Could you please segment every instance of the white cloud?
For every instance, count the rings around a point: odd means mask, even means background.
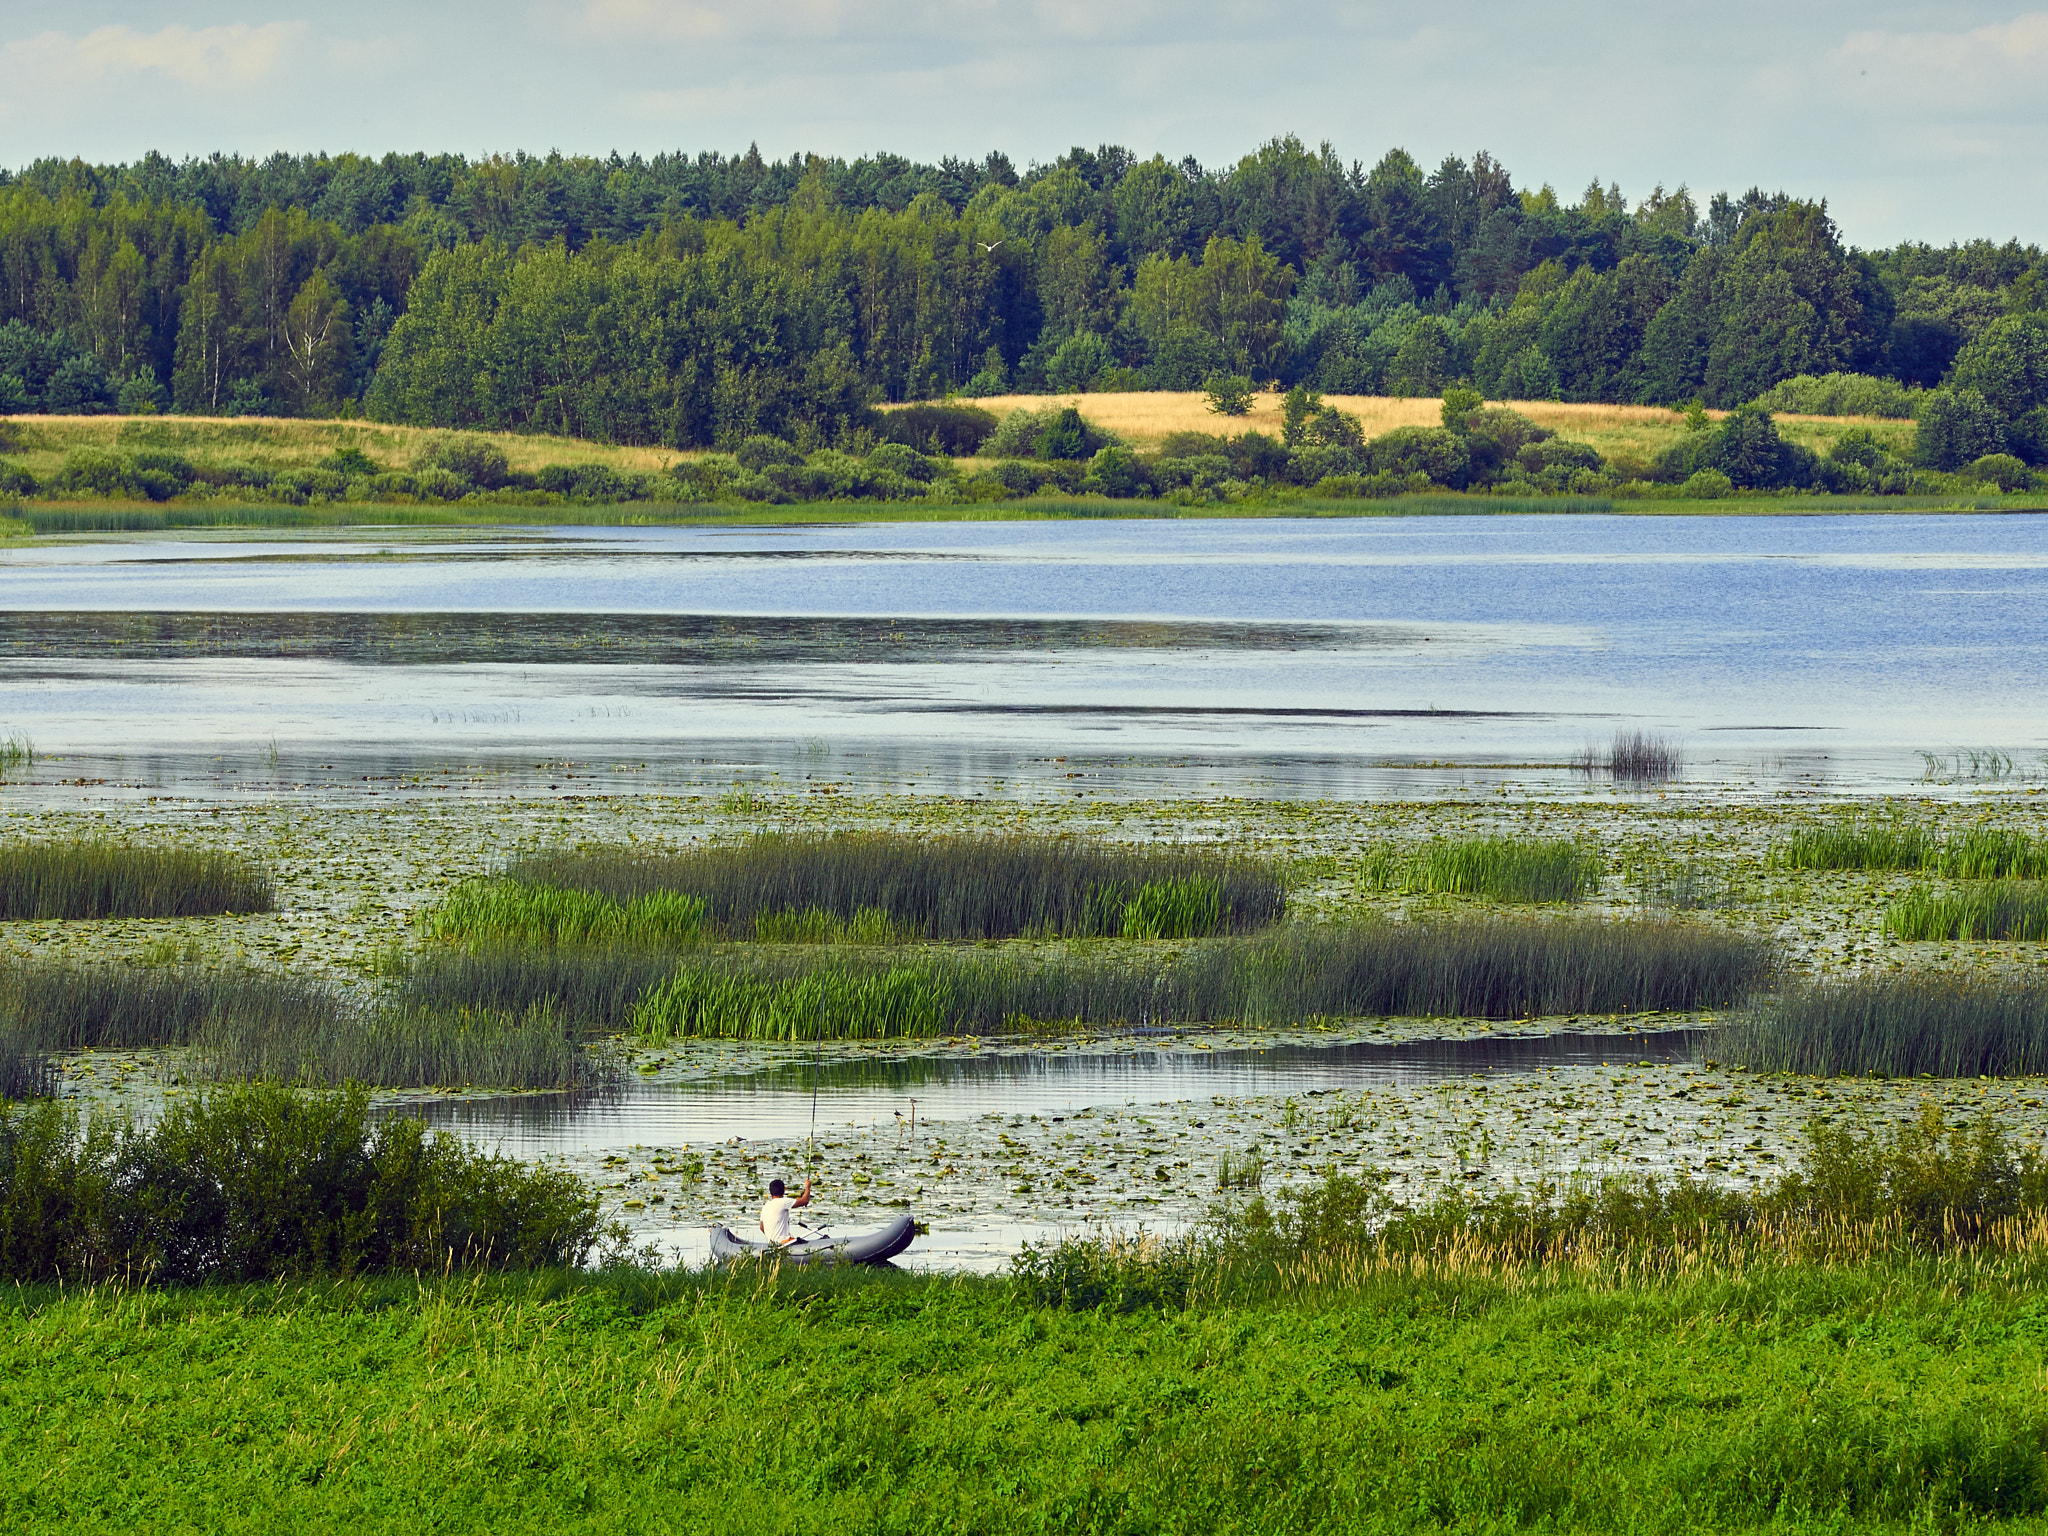
[[[1943,105],[1989,115],[2038,115],[2041,102],[2038,70],[2048,62],[2048,12],[2032,12],[1992,25],[1954,32],[1864,30],[1848,35],[1829,60],[1842,87],[1881,91],[1894,108],[1901,101]]]
[[[80,35],[49,31],[0,46],[0,77],[13,91],[54,85],[110,82],[154,75],[185,85],[204,87],[246,86],[273,76],[307,28],[303,21],[278,21],[255,25],[239,24],[198,28],[174,25],[146,34],[124,25],[106,25]]]

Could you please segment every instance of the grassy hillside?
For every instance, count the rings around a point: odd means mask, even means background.
[[[1118,435],[1139,451],[1155,451],[1170,432],[1233,433],[1255,430],[1279,437],[1283,395],[1259,393],[1248,416],[1233,419],[1210,414],[1203,392],[1106,393],[1058,396],[1016,395],[974,401],[998,416],[1019,408],[1038,410],[1050,403],[1076,406],[1088,420]],[[1621,456],[1646,462],[1685,433],[1685,416],[1660,407],[1511,400],[1505,404],[1566,439],[1587,444],[1606,458]],[[1914,422],[1881,418],[1783,415],[1775,418],[1783,437],[1823,454],[1841,435],[1857,427],[1869,427],[1896,453],[1911,451]],[[1324,402],[1357,417],[1368,439],[1401,427],[1441,426],[1441,402],[1435,398],[1328,395]],[[1710,410],[1709,417],[1720,420],[1729,413]]]

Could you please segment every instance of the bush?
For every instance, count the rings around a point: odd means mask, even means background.
[[[1471,457],[1464,437],[1441,428],[1400,428],[1374,439],[1366,448],[1371,471],[1404,477],[1421,474],[1438,486],[1461,490],[1466,482]]]
[[[1105,339],[1091,332],[1081,331],[1068,336],[1059,344],[1045,364],[1045,376],[1048,386],[1055,392],[1067,393],[1086,391],[1102,373],[1115,366],[1116,356]]]
[[[1944,388],[1926,392],[1920,402],[1914,448],[1914,461],[1923,467],[1954,472],[1984,456],[2005,451],[2006,420],[1998,410],[1977,390]]]
[[[743,469],[757,474],[775,466],[801,467],[805,461],[804,455],[796,447],[780,438],[764,434],[756,434],[741,441],[732,451],[732,456]]]
[[[80,448],[69,451],[52,481],[52,488],[60,492],[113,498],[130,497],[142,494],[135,481],[129,461],[122,455],[96,448]]]
[[[312,1098],[269,1085],[220,1089],[171,1105],[147,1128],[82,1120],[74,1107],[51,1103],[0,1113],[0,1276],[17,1281],[140,1279],[164,1283],[242,1283],[309,1275],[518,1268],[581,1263],[599,1238],[598,1198],[572,1175],[477,1151],[406,1116],[371,1118],[365,1089]]]
[[[1735,487],[1729,477],[1719,469],[1702,469],[1691,474],[1677,489],[1675,494],[1681,498],[1711,500],[1726,498],[1734,494]]]
[[[998,426],[994,413],[979,407],[945,403],[922,403],[880,413],[876,429],[884,439],[924,453],[961,457],[974,455]]]
[[[1090,456],[1094,450],[1087,425],[1076,409],[1069,407],[1059,410],[1043,427],[1033,443],[1034,456],[1041,461],[1077,461]]]
[[[1526,475],[1535,476],[1550,471],[1562,471],[1567,474],[1581,470],[1595,472],[1601,469],[1602,461],[1599,453],[1590,446],[1549,435],[1542,439],[1528,443],[1519,450],[1516,456],[1516,464]]]
[[[1090,462],[1082,488],[1114,498],[1125,498],[1146,495],[1152,489],[1147,468],[1130,449],[1121,447],[1108,447],[1098,451]]]
[[[1913,417],[1921,393],[1891,378],[1862,374],[1837,372],[1817,377],[1803,374],[1784,380],[1750,403],[1765,412],[1829,416],[1869,416],[1900,419]]]
[[[0,460],[0,497],[22,497],[34,495],[39,487],[34,475],[24,466]]]
[[[2035,479],[2022,459],[2009,454],[2000,453],[1982,456],[1969,465],[1963,472],[1970,478],[1995,485],[2002,493],[2030,489]]]
[[[1492,481],[1527,448],[1544,443],[1554,435],[1550,429],[1539,426],[1520,413],[1507,408],[1475,409],[1457,416],[1458,425],[1453,426],[1449,395],[1444,408],[1446,427],[1459,432],[1466,440],[1472,479],[1482,482]],[[1477,392],[1465,391],[1467,396]]]
[[[1204,382],[1202,387],[1207,400],[1207,409],[1213,414],[1236,417],[1249,414],[1255,394],[1253,383],[1249,378],[1237,375],[1211,374]]]
[[[1226,452],[1232,473],[1239,478],[1249,481],[1256,479],[1279,479],[1285,475],[1289,464],[1289,456],[1283,444],[1267,435],[1256,431],[1249,431],[1226,441]]]
[[[424,470],[443,470],[478,489],[498,489],[507,482],[508,462],[503,451],[487,438],[465,434],[438,439],[430,442],[417,460],[417,467]]]
[[[1073,407],[1050,407],[1039,411],[1020,409],[1009,414],[978,450],[982,456],[1001,459],[1038,458],[1087,459],[1102,448],[1121,445],[1114,436],[1093,425]],[[1042,451],[1048,447],[1061,451],[1053,453]]]

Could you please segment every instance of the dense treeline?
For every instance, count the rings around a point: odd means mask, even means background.
[[[1631,201],[1596,182],[1569,206],[1549,188],[1521,189],[1488,153],[1425,170],[1399,149],[1369,168],[1282,137],[1224,170],[1106,147],[1019,174],[1001,154],[976,162],[689,156],[623,159],[304,156],[91,166],[47,160],[0,180],[0,410],[348,413],[447,427],[542,428],[610,441],[726,446],[763,431],[814,446],[836,440],[872,400],[1055,389],[1192,388],[1221,373],[1329,392],[1431,394],[1462,381],[1489,397],[1739,405],[1799,375],[1883,380],[1942,397],[1903,396],[1924,421],[1932,403],[1945,463],[2026,447],[2028,414],[2048,402],[2048,266],[2038,248],[1988,242],[1865,253],[1844,246],[1823,205],[1757,191],[1698,204],[1684,188]]]

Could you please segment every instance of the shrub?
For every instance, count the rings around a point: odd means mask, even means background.
[[[732,449],[732,456],[743,469],[758,474],[774,466],[801,466],[806,461],[803,453],[794,446],[780,438],[765,434],[755,434],[744,439]]]
[[[1675,495],[1688,499],[1723,499],[1733,495],[1735,489],[1733,483],[1727,475],[1718,469],[1704,469],[1693,472],[1677,489]]]
[[[1194,458],[1225,454],[1228,439],[1218,435],[1189,431],[1169,433],[1162,442],[1159,452],[1160,459]]]
[[[1433,484],[1449,488],[1462,488],[1466,482],[1471,456],[1464,437],[1441,428],[1398,428],[1373,440],[1367,447],[1368,461],[1374,473],[1386,473],[1404,477],[1419,474],[1426,475]]]
[[[1891,378],[1855,373],[1834,372],[1819,377],[1803,374],[1784,380],[1750,403],[1762,411],[1791,414],[1833,416],[1869,416],[1899,419],[1913,417],[1921,392]]]
[[[82,1121],[74,1107],[52,1103],[0,1113],[0,1275],[18,1281],[136,1278],[171,1283],[241,1283],[307,1275],[519,1268],[581,1263],[599,1237],[598,1200],[574,1175],[485,1154],[406,1117],[371,1118],[366,1090],[309,1098],[274,1086],[219,1089],[171,1105],[148,1127]]]
[[[909,447],[919,452],[961,457],[973,455],[997,427],[997,419],[991,411],[978,407],[947,403],[922,403],[880,413],[876,429],[885,440]]]
[[[140,495],[142,490],[134,478],[130,462],[122,455],[97,448],[79,448],[69,451],[52,481],[53,489],[62,492],[114,498]]]
[[[1914,462],[1928,468],[1954,472],[1986,455],[2001,453],[2005,447],[2005,417],[1980,393],[1973,389],[1947,388],[1928,391],[1920,401],[1914,447]]]
[[[1216,373],[1206,377],[1202,387],[1207,400],[1207,409],[1213,414],[1236,417],[1249,414],[1255,394],[1253,382],[1245,376]]]
[[[2003,493],[2032,488],[2034,477],[2021,459],[2010,454],[1999,453],[1985,455],[1972,462],[1963,472],[1971,478],[1994,485]]]
[[[1550,429],[1539,426],[1520,413],[1506,408],[1474,409],[1458,417],[1459,424],[1453,428],[1448,394],[1445,408],[1446,426],[1461,433],[1466,441],[1472,478],[1482,481],[1493,480],[1528,447],[1544,443],[1554,435]]]
[[[425,470],[442,470],[479,489],[497,489],[505,484],[508,472],[508,462],[503,451],[486,437],[465,434],[436,439],[428,444],[416,462],[416,467]]]
[[[1081,331],[1070,335],[1060,342],[1045,365],[1046,382],[1053,391],[1064,393],[1086,391],[1102,373],[1116,365],[1115,353],[1103,338],[1091,332]],[[1056,455],[1062,457],[1075,457],[1079,455]]]
[[[876,445],[866,456],[865,462],[870,470],[902,480],[923,484],[933,480],[945,466],[942,460],[935,460],[900,442],[886,441]]]
[[[1114,498],[1124,498],[1146,495],[1152,488],[1146,467],[1130,449],[1121,447],[1108,447],[1097,452],[1089,464],[1083,488]]]
[[[1274,438],[1256,431],[1249,431],[1227,440],[1226,451],[1232,474],[1244,480],[1282,478],[1288,469],[1289,456],[1284,446]]]
[[[1603,466],[1599,453],[1587,445],[1547,435],[1542,439],[1527,443],[1516,453],[1516,463],[1524,472],[1533,476],[1552,470],[1562,470],[1568,473],[1580,470],[1597,471]]]
[[[1084,460],[1104,447],[1120,445],[1114,436],[1096,427],[1072,407],[1051,407],[1038,411],[1022,409],[1010,412],[981,446],[980,455],[991,458],[1036,458],[1061,457]],[[1041,451],[1047,447],[1063,450],[1056,455]],[[1047,434],[1057,428],[1057,435],[1049,440]]]

